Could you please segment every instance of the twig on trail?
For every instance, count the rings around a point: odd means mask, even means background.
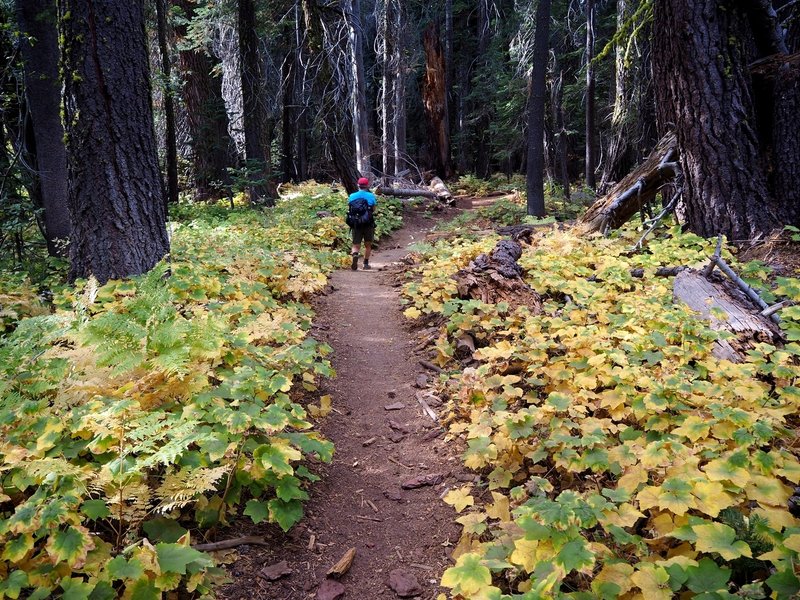
[[[363,447],[367,447],[374,443],[377,439],[377,437],[372,437],[367,440],[365,440],[362,444]]]
[[[389,455],[388,460],[391,462],[410,470],[413,470],[413,467],[406,465],[402,463],[396,459],[390,456]]]
[[[311,534],[307,547],[308,551],[313,551],[315,546],[316,540],[316,536],[313,534]]]
[[[376,522],[383,522],[383,519],[378,518],[370,516],[360,515],[356,515],[356,519],[362,520],[366,520]]]
[[[417,398],[418,402],[422,406],[423,410],[434,422],[438,422],[438,416],[431,408],[426,401],[421,398]]]
[[[192,548],[199,551],[215,551],[233,548],[243,545],[268,545],[267,541],[262,536],[245,536],[216,542],[193,545]]]
[[[422,564],[418,563],[410,563],[410,565],[409,566],[428,571],[435,571],[435,569],[434,568],[427,565]]]
[[[356,555],[356,547],[350,547],[334,566],[329,569],[325,577],[332,577],[337,578],[343,576],[350,568]]]
[[[366,503],[372,508],[375,513],[376,513],[380,512],[376,505],[370,500],[369,499],[365,499]]]
[[[438,373],[442,373],[443,369],[434,364],[429,361],[425,360],[419,360],[419,364],[424,367],[428,369]]]

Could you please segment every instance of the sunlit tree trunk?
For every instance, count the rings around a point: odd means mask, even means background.
[[[352,94],[355,147],[358,171],[364,176],[368,176],[371,172],[368,122],[368,116],[366,106],[366,88],[363,53],[363,36],[360,0],[350,0],[350,6],[348,22],[350,38],[351,60]]]
[[[439,37],[439,29],[436,23],[432,22],[425,30],[423,34],[423,44],[426,60],[426,69],[423,81],[422,93],[425,112],[428,123],[428,142],[431,148],[431,153],[434,159],[433,168],[439,176],[446,178],[451,176],[449,126],[446,83],[446,67]]]

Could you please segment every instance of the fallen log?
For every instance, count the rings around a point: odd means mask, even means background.
[[[732,362],[743,362],[746,352],[760,342],[774,344],[782,342],[782,335],[779,329],[769,320],[747,306],[726,290],[722,284],[709,280],[699,271],[688,269],[677,274],[673,286],[673,296],[675,300],[684,303],[710,323],[711,328],[717,331],[727,330],[735,335],[731,339],[715,341],[712,355],[720,359],[726,359]]]
[[[584,233],[599,232],[605,235],[612,229],[620,227],[645,206],[653,201],[660,188],[680,176],[680,167],[677,161],[678,151],[675,133],[668,133],[661,140],[643,163],[612,188],[606,195],[594,202],[580,219],[578,226]]]
[[[423,197],[431,199],[437,199],[436,193],[430,190],[422,188],[396,188],[381,186],[375,189],[375,194],[378,195],[391,196],[403,198],[418,197]]]
[[[522,278],[523,271],[517,262],[522,253],[520,243],[510,240],[500,240],[490,254],[482,254],[477,257],[465,268],[458,271],[453,277],[456,282],[459,297],[463,299],[476,299],[488,303],[507,302],[511,307],[526,306],[536,315],[542,311],[542,302],[538,293],[527,285]]]

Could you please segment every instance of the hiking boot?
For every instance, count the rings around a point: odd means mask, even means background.
[[[370,270],[371,268],[371,267],[366,259],[363,264],[363,270]]]
[[[358,267],[358,260],[359,256],[357,253],[353,253],[352,256],[351,270],[356,271]],[[365,261],[365,267],[367,266]]]

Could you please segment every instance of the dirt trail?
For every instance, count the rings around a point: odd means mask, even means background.
[[[419,375],[433,376],[420,365],[413,353],[414,344],[404,322],[399,294],[388,272],[393,264],[406,254],[408,245],[421,239],[434,222],[413,211],[403,215],[407,225],[373,254],[371,271],[340,270],[331,276],[333,291],[316,302],[315,335],[334,347],[333,363],[338,378],[327,383],[324,391],[332,395],[334,410],[324,422],[321,431],[336,445],[334,463],[317,469],[323,480],[313,485],[303,521],[285,535],[271,525],[266,534],[270,547],[246,547],[239,551],[240,558],[227,569],[235,581],[218,592],[222,598],[265,598],[290,600],[312,598],[378,599],[399,597],[387,585],[391,571],[400,568],[414,575],[421,589],[420,598],[430,599],[436,596],[442,571],[449,566],[449,554],[461,528],[453,524],[454,513],[439,497],[469,476],[464,474],[452,449],[448,449],[432,420],[425,415],[415,396]],[[346,590],[344,596],[327,595],[319,589],[329,568],[351,547],[356,548],[356,557],[349,572],[339,580]],[[258,574],[262,567],[285,560],[293,573],[272,583]],[[442,474],[442,483],[405,491],[401,485],[417,476]],[[264,528],[253,528],[248,533],[265,534]],[[404,407],[388,411],[386,406],[400,404]]]

